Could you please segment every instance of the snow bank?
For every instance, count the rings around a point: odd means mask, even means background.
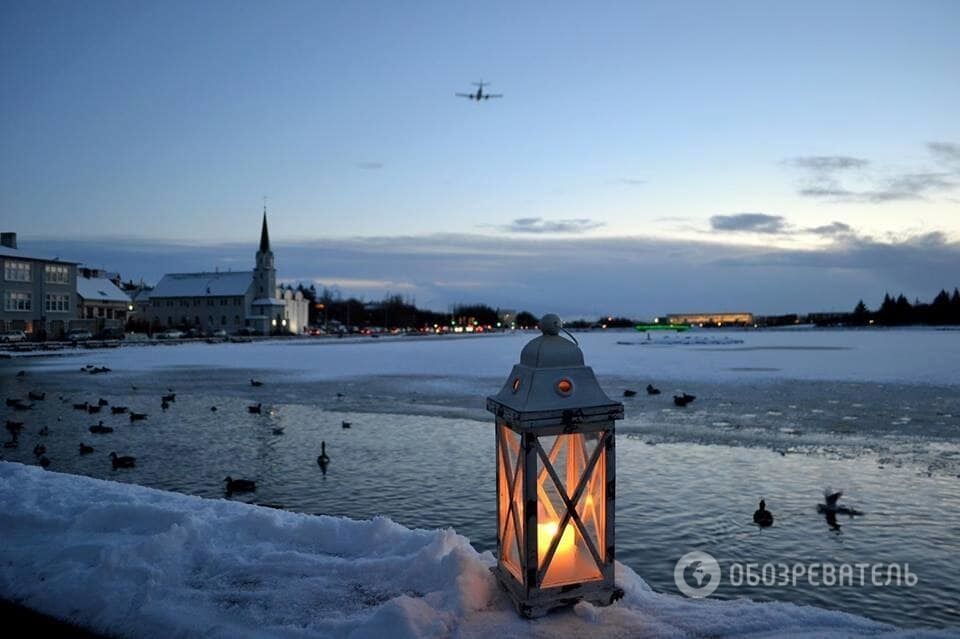
[[[607,609],[583,604],[536,621],[520,620],[488,572],[495,559],[488,553],[481,554],[453,530],[410,530],[385,518],[364,521],[304,515],[222,500],[210,500],[130,485],[44,471],[34,467],[0,461],[0,596],[101,633],[138,637],[340,637],[641,636],[871,636],[900,634],[889,626],[847,614],[782,603],[696,601],[652,592],[639,575],[618,564],[618,583],[627,591],[625,600]]]

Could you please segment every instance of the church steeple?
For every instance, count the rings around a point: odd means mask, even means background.
[[[266,206],[264,206],[259,252],[265,253],[270,251],[270,246],[266,213]]]

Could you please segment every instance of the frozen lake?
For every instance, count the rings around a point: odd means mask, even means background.
[[[960,585],[944,576],[960,548],[960,332],[925,330],[875,331],[723,331],[646,337],[636,332],[577,333],[587,360],[613,398],[632,387],[642,394],[624,399],[627,418],[618,425],[617,556],[658,590],[674,593],[673,564],[693,549],[709,551],[722,562],[907,562],[920,579],[915,587],[722,587],[715,596],[792,601],[852,612],[905,627],[945,627],[960,624]],[[382,513],[410,527],[453,527],[482,551],[494,547],[493,428],[483,409],[484,396],[496,392],[530,334],[452,339],[408,339],[139,347],[1,362],[0,395],[11,397],[46,390],[48,398],[24,413],[5,408],[5,418],[27,422],[19,448],[2,450],[5,459],[35,464],[33,445],[43,442],[54,469],[210,497],[223,496],[223,476],[256,478],[259,488],[248,500],[302,512],[366,518]],[[815,507],[827,485],[846,491],[844,499],[867,514],[830,528]],[[125,415],[85,415],[69,404],[100,399],[151,414],[148,420],[131,424]],[[762,494],[777,518],[774,528],[760,531],[749,518]],[[138,456],[137,469],[113,472],[106,455],[111,451]],[[698,396],[690,408],[674,408],[669,395],[679,388]],[[324,476],[314,461],[324,440],[333,461]],[[84,364],[108,365],[114,372],[94,376],[78,371]],[[116,431],[92,436],[86,428],[101,418]],[[178,397],[166,412],[160,409],[160,396],[170,388]],[[94,455],[78,456],[80,440],[96,446]],[[659,397],[641,393],[647,382],[664,389]],[[264,415],[248,414],[247,404],[264,403]],[[251,376],[264,381],[263,388],[250,387]]]

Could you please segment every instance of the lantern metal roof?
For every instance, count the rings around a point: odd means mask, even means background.
[[[500,392],[487,398],[487,410],[505,419],[520,428],[540,428],[560,425],[569,427],[590,422],[602,422],[623,418],[623,404],[608,397],[599,384],[592,369],[584,364],[583,353],[575,342],[560,335],[562,326],[558,316],[549,313],[541,321],[542,335],[530,341],[522,350],[519,364],[515,365]]]

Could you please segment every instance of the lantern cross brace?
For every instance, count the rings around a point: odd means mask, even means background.
[[[552,539],[548,550],[545,556],[543,564],[538,573],[538,581],[542,582],[557,550],[563,533],[571,518],[584,540],[598,568],[603,570],[603,561],[584,525],[576,510],[576,506],[582,497],[595,467],[604,449],[611,432],[607,431],[592,453],[591,457],[579,480],[572,499],[567,494],[562,483],[540,443],[537,439],[537,449],[546,469],[555,485],[559,495],[565,504],[566,510],[560,521],[557,532]]]
[[[518,479],[520,475],[519,470],[523,452],[522,446],[517,446],[517,461],[511,467],[508,449],[512,448],[509,438],[505,436],[503,429],[498,429],[498,435],[501,441],[501,450],[504,469],[507,475],[507,482],[510,488],[509,499],[508,516],[505,520],[500,539],[506,539],[506,528],[512,519],[514,526],[514,541],[517,545],[518,555],[522,554],[523,546],[520,541],[519,515],[515,509],[516,502],[515,498]]]

